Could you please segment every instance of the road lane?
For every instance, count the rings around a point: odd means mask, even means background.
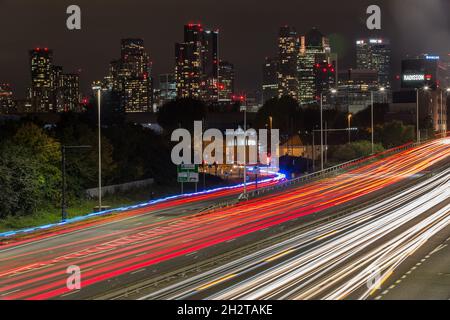
[[[70,292],[66,285],[66,268],[70,265],[80,265],[83,274],[81,292],[87,292],[92,284],[104,284],[104,289],[113,286],[115,277],[131,275],[137,276],[141,270],[171,259],[192,253],[262,230],[349,202],[407,179],[438,163],[449,156],[450,146],[448,139],[435,141],[400,153],[341,175],[245,202],[233,207],[215,211],[173,218],[158,222],[150,221],[144,216],[104,226],[100,225],[94,229],[67,234],[61,237],[45,239],[39,242],[0,251],[0,293],[3,299],[45,299],[59,297],[70,294],[76,297],[77,293]],[[166,208],[170,214],[172,209]]]

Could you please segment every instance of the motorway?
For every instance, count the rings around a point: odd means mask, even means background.
[[[414,177],[445,160],[450,156],[450,139],[441,139],[399,153],[340,175],[247,201],[234,206],[209,212],[185,214],[205,204],[200,200],[172,205],[162,204],[163,208],[140,208],[140,212],[131,212],[106,222],[97,222],[91,226],[78,227],[58,233],[7,245],[0,249],[0,299],[44,299],[85,298],[96,297],[103,291],[125,286],[125,282],[116,282],[117,279],[145,280],[166,270],[157,270],[158,265],[173,261],[177,258],[191,255],[195,257],[204,250],[232,241],[238,242],[247,235],[354,201],[366,195],[380,191]],[[417,247],[448,222],[448,172],[444,172],[417,185],[415,189],[388,199],[366,210],[358,211],[293,237],[289,243],[279,243],[240,265],[225,265],[177,284],[175,291],[167,289],[138,298],[171,298],[182,297],[205,298],[279,298],[296,299],[319,298],[339,299],[355,293],[359,299],[372,295],[373,288],[361,289],[367,281],[367,272],[374,274],[373,279],[385,279],[410,251],[411,247]],[[82,271],[81,290],[71,291],[66,286],[66,268],[72,265],[78,265]],[[269,268],[260,265],[261,260],[274,265]],[[174,215],[168,218],[162,215]]]
[[[380,202],[329,223],[324,223],[283,242],[277,244],[164,289],[141,297],[141,299],[238,299],[242,300],[281,299],[366,299],[373,295],[399,265],[434,235],[450,224],[450,168],[419,184],[404,191],[392,198]]]

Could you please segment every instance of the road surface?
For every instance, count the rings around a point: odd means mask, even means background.
[[[235,206],[214,211],[157,220],[159,215],[171,215],[177,210],[189,210],[199,202],[182,203],[177,207],[166,206],[147,214],[131,212],[129,217],[95,225],[89,228],[82,228],[36,240],[32,239],[25,243],[10,245],[0,250],[0,299],[91,298],[109,290],[150,278],[167,271],[158,269],[159,265],[166,265],[175,259],[191,255],[195,257],[205,250],[210,250],[217,245],[232,242],[239,243],[243,237],[310,215],[351,202],[409,179],[413,179],[428,169],[448,158],[450,151],[449,138],[431,142],[348,172],[344,174],[241,203]],[[81,290],[71,290],[66,286],[68,266],[78,265],[82,272]],[[315,230],[311,231],[311,237],[327,237],[339,232],[344,225],[329,225],[323,234]],[[359,241],[363,242],[372,234],[372,229],[363,231],[356,228]],[[360,217],[350,223],[354,227],[364,222],[364,218]],[[390,219],[391,228],[402,216],[397,216]],[[331,265],[342,257],[336,255],[335,260],[328,261]],[[380,220],[373,222],[381,229]],[[378,219],[383,219],[381,212]],[[350,242],[356,238],[350,237]]]

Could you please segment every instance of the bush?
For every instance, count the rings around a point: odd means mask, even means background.
[[[343,162],[367,156],[369,156],[372,152],[371,142],[367,141],[356,141],[358,142],[353,142],[349,144],[341,145],[333,147],[331,151],[331,158],[339,162]],[[382,152],[384,149],[381,144],[374,144],[374,153]]]

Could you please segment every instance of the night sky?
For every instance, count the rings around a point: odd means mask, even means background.
[[[306,33],[311,27],[316,26],[332,39],[332,44],[340,56],[340,67],[350,67],[354,61],[354,44],[357,37],[370,36],[371,32],[365,28],[366,8],[371,4],[379,4],[382,9],[382,30],[380,35],[390,38],[393,46],[393,68],[398,73],[401,58],[408,54],[430,53],[444,55],[450,54],[450,0],[444,0],[237,0],[23,0],[0,0],[0,25],[2,32],[0,51],[0,82],[12,83],[15,96],[23,97],[30,80],[28,61],[28,50],[37,46],[48,47],[54,49],[54,62],[64,67],[65,73],[82,69],[82,89],[86,94],[91,82],[106,75],[109,61],[118,58],[120,53],[120,39],[126,37],[140,37],[144,39],[146,48],[153,62],[153,75],[174,71],[174,43],[183,41],[183,25],[188,22],[200,22],[211,29],[220,28],[220,58],[235,63],[238,90],[253,90],[259,88],[261,81],[261,67],[265,56],[276,55],[278,26],[288,24],[294,26],[300,34]],[[78,4],[82,10],[82,31],[70,31],[66,29],[66,7],[71,4]]]

